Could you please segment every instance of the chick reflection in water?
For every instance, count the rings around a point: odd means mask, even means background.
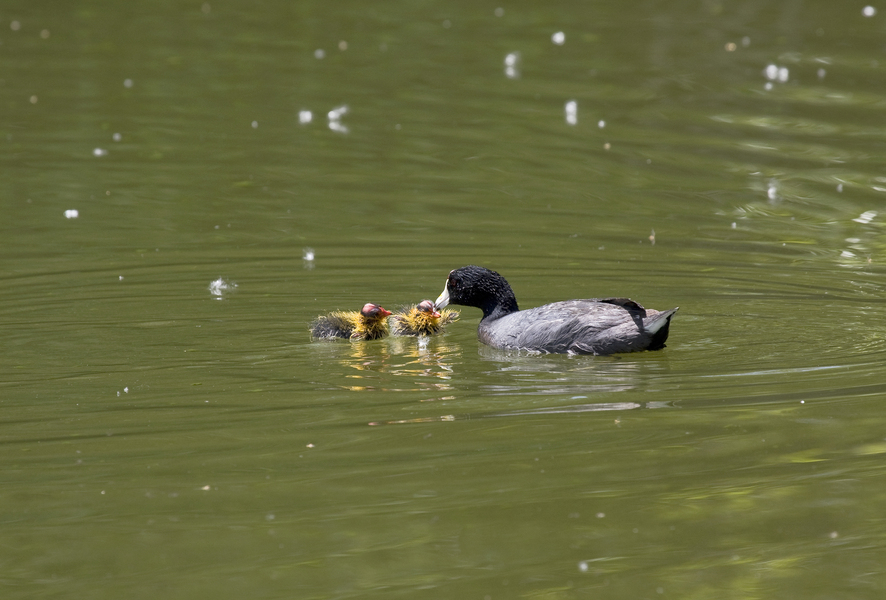
[[[389,328],[386,320],[392,313],[380,306],[368,302],[360,311],[335,311],[323,316],[318,317],[311,325],[310,330],[313,338],[326,339],[375,340],[383,338],[389,335]]]
[[[446,309],[437,312],[434,304],[431,300],[423,300],[419,304],[397,312],[390,317],[391,331],[394,336],[429,336],[441,333],[446,325],[458,319],[459,312]]]

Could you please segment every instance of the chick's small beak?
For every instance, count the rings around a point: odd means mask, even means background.
[[[393,313],[392,312],[387,310],[380,306],[378,308],[380,316],[385,317],[389,316]]]
[[[449,304],[449,300],[448,281],[443,291],[440,295],[436,300],[434,304],[437,310],[444,308]]]

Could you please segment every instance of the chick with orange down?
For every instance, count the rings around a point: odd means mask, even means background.
[[[387,319],[392,313],[378,305],[367,302],[360,311],[335,311],[323,316],[318,317],[311,325],[310,330],[313,338],[324,339],[377,340],[388,336],[390,332]]]
[[[389,317],[390,327],[393,335],[402,336],[428,336],[440,333],[446,325],[458,319],[459,315],[458,311],[448,310],[437,311],[434,303],[430,300],[424,300],[418,304],[398,312]]]

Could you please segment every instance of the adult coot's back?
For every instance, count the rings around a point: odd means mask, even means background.
[[[599,355],[646,350],[657,350],[663,348],[669,332],[670,321],[677,308],[664,311],[646,310],[639,304],[627,298],[586,299],[557,302],[526,310],[519,310],[513,291],[505,279],[496,272],[479,266],[467,266],[451,271],[442,294],[437,299],[435,303],[438,310],[450,304],[478,307],[484,312],[478,328],[478,336],[481,342],[496,348],[525,350],[554,353],[594,354]]]

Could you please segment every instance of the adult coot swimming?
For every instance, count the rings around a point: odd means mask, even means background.
[[[429,300],[423,300],[418,304],[404,309],[393,314],[388,321],[393,335],[404,336],[426,336],[438,334],[443,331],[444,326],[458,319],[459,313],[448,309],[437,311],[433,302]]]
[[[646,350],[657,350],[663,348],[669,332],[670,321],[677,308],[664,311],[646,310],[639,304],[627,298],[584,299],[557,302],[526,310],[519,310],[515,296],[508,282],[497,272],[478,266],[466,266],[450,272],[444,290],[435,303],[438,309],[454,304],[480,308],[484,312],[477,331],[480,341],[495,348],[524,350],[553,353],[592,354],[599,355]]]
[[[335,311],[323,316],[318,317],[310,326],[312,337],[323,339],[343,338],[354,340],[373,340],[383,338],[389,334],[387,319],[392,313],[380,306],[368,302],[360,311]]]

